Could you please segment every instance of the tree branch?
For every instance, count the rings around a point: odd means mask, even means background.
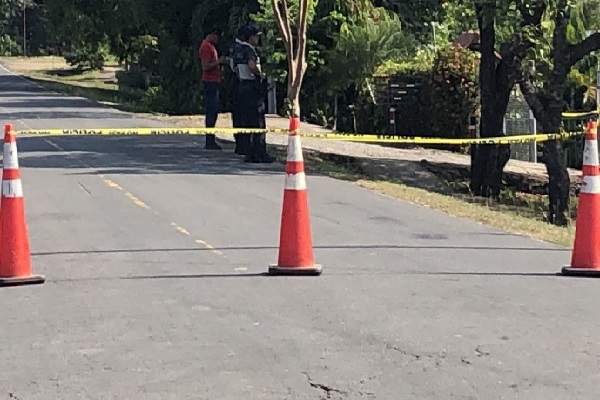
[[[567,40],[567,29],[570,18],[570,8],[567,6],[568,0],[559,0],[557,3],[557,9],[555,17],[555,25],[553,39],[553,68],[548,80],[549,86],[549,95],[550,101],[547,110],[550,118],[559,118],[564,105],[564,94],[566,87],[565,81],[570,69],[570,46]]]
[[[292,53],[294,45],[293,35],[292,32],[290,24],[289,10],[288,7],[287,0],[282,0],[283,8],[283,14],[282,16],[285,22],[284,27],[286,31],[286,35],[288,39],[289,44],[289,48],[288,52],[289,58],[293,58]]]
[[[527,3],[521,0],[517,2],[517,6],[521,15],[520,32],[516,32],[512,41],[514,44],[509,50],[501,54],[502,59],[514,60],[516,58],[522,60],[530,48],[534,47],[534,43],[529,40],[524,40],[523,35],[523,28],[530,27],[540,30],[541,28],[541,20],[547,7],[546,1],[538,2],[535,7],[531,8]],[[541,34],[541,31],[537,33]]]
[[[525,5],[525,2],[521,0],[516,4],[521,14],[522,20],[520,24],[522,28],[526,26],[539,26],[540,22],[547,7],[547,1],[540,1],[532,8],[529,3]],[[529,11],[532,10],[532,12]]]
[[[296,64],[296,70],[294,86],[299,86],[299,83],[302,81],[305,70],[306,60],[307,22],[308,0],[300,0],[299,10],[298,33],[297,53]]]
[[[591,35],[581,42],[574,45],[569,46],[570,64],[571,68],[573,66],[587,55],[595,51],[600,50],[600,32],[596,32]]]
[[[271,0],[272,6],[274,13],[276,23],[281,34],[284,45],[287,49],[290,43],[290,39],[288,35],[288,29],[286,28],[286,24],[289,25],[289,22],[283,18],[280,8],[280,4],[281,4],[279,0]]]
[[[532,111],[534,116],[537,120],[541,121],[545,120],[545,110],[544,106],[536,93],[535,87],[531,81],[524,79],[522,76],[518,79],[519,87],[527,103]]]

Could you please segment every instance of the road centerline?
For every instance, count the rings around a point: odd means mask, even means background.
[[[118,183],[102,174],[98,174],[98,176],[106,186],[124,193],[124,196],[137,206],[144,209],[152,212],[156,216],[162,218],[162,216],[157,211],[153,209],[145,202],[126,189]],[[196,238],[194,242],[210,251],[210,252],[223,258],[233,264],[236,264],[233,260],[204,240]],[[170,226],[175,229],[179,233],[190,237],[194,236],[187,229],[175,222],[171,222]],[[49,139],[45,139],[43,140],[57,150],[66,153],[66,150],[56,143]],[[97,172],[97,169],[90,165],[80,160],[81,164],[92,171]],[[236,271],[241,267],[236,267]]]

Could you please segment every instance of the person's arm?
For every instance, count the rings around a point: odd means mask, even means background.
[[[202,48],[200,51],[200,58],[203,71],[211,70],[217,67],[225,61],[225,57],[221,57],[217,59],[214,58],[214,54],[207,48]]]
[[[257,58],[256,54],[252,49],[248,48],[247,51],[247,58],[248,62],[247,64],[251,72],[255,75],[260,78],[264,77],[263,73],[257,63],[256,64]]]
[[[248,65],[249,68],[253,74],[259,77],[262,77],[262,72],[256,63],[256,60],[249,60]]]

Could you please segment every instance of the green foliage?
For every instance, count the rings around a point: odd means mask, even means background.
[[[442,2],[441,7],[443,11],[442,21],[435,23],[436,43],[451,43],[464,32],[471,30],[478,30],[475,8],[472,0],[456,2],[458,1],[447,1],[447,0]]]
[[[528,38],[534,42],[535,46],[527,55],[523,62],[522,68],[526,77],[530,78],[534,83],[540,98],[545,105],[549,101],[550,89],[547,83],[554,69],[553,61],[555,20],[557,12],[557,0],[552,0],[545,13],[542,20],[542,27],[539,31],[530,27],[526,30]],[[595,101],[596,70],[598,65],[598,54],[592,53],[584,57],[568,74],[566,83],[567,87],[564,98],[565,109],[590,109]],[[600,0],[581,0],[573,3],[570,7],[570,19],[567,28],[566,38],[569,44],[575,44],[581,42],[595,29],[599,28],[599,23],[596,17],[600,16]],[[542,0],[528,0],[533,2]]]
[[[104,42],[90,42],[83,40],[71,44],[70,48],[64,56],[65,60],[72,66],[75,66],[77,71],[82,71],[87,68],[94,70],[100,70],[104,65],[104,63],[109,54],[108,44]]]
[[[495,23],[497,30],[496,50],[518,34],[535,40],[535,47],[524,60],[526,73],[530,73],[529,66],[535,63],[535,84],[542,93],[545,89],[552,67],[553,31],[557,0],[548,0],[542,30],[520,29],[516,0],[310,0],[308,42],[308,68],[301,93],[303,118],[330,126],[336,122],[340,129],[370,131],[386,131],[387,108],[374,103],[375,93],[374,76],[398,73],[405,77],[419,77],[425,84],[419,103],[418,118],[421,124],[410,129],[424,135],[460,136],[466,133],[466,117],[474,108],[477,97],[475,89],[477,54],[457,51],[448,46],[463,32],[477,29],[476,5],[482,6],[484,21]],[[226,32],[218,51],[224,53],[241,25],[251,20],[259,24],[265,34],[259,50],[266,73],[276,79],[280,105],[287,88],[287,59],[275,22],[270,0],[51,0],[27,0],[29,54],[51,52],[55,42],[61,43],[61,54],[78,69],[100,69],[107,58],[114,55],[126,69],[117,76],[122,92],[145,91],[141,105],[163,112],[178,114],[202,112],[202,93],[197,50],[207,28],[216,25]],[[584,58],[570,74],[564,103],[574,107],[590,107],[598,59],[593,54]],[[0,54],[22,54],[22,0],[5,0],[0,3]],[[570,1],[572,9],[568,37],[571,43],[579,41],[600,24],[599,0]],[[230,74],[224,71],[223,110],[228,110]],[[294,32],[298,0],[289,0]],[[522,0],[530,6],[542,0]],[[354,105],[355,116],[348,109]]]
[[[146,108],[153,111],[163,113],[169,113],[170,108],[169,97],[165,93],[162,87],[152,87],[146,90],[141,100],[141,104]]]
[[[202,108],[202,99],[199,62],[197,59],[197,51],[196,47],[191,48],[181,47],[176,44],[171,36],[164,34],[160,36],[159,45],[159,57],[158,62],[160,66],[159,72],[160,76],[160,95],[165,97],[168,107],[167,112],[171,114],[197,114]]]
[[[469,115],[477,113],[479,100],[478,75],[478,57],[476,53],[447,46],[441,48],[430,63],[429,53],[421,52],[412,62],[384,63],[377,69],[376,74],[381,77],[390,76],[406,81],[416,81],[422,83],[422,89],[416,102],[409,105],[400,106],[398,111],[401,124],[401,134],[440,137],[459,138],[466,137],[468,132]],[[377,129],[385,133],[386,123],[385,118],[381,118],[383,123]],[[387,110],[381,110],[382,117],[386,116]]]
[[[444,15],[443,2],[439,0],[415,0],[411,1],[399,0],[373,0],[375,6],[391,10],[399,16],[405,28],[405,32],[415,36],[420,43],[424,45],[431,45],[434,40],[434,24],[438,25],[441,22]]]
[[[329,54],[329,66],[334,72],[330,85],[333,89],[343,89],[352,83],[359,85],[366,83],[374,74],[378,66],[385,62],[393,62],[409,58],[414,47],[412,40],[403,33],[400,19],[394,14],[382,9],[375,9],[372,15],[362,14],[342,24],[333,49]]]
[[[46,54],[52,51],[55,44],[53,35],[47,19],[47,8],[44,1],[40,0],[4,0],[0,2],[0,54],[7,56],[18,56],[23,55],[25,45],[27,55],[35,55]]]
[[[13,56],[22,54],[22,46],[18,44],[14,38],[7,34],[5,34],[0,36],[0,55],[5,56]]]
[[[93,8],[88,2],[74,2],[70,0],[56,0],[49,4],[48,15],[58,40],[66,44],[65,59],[70,65],[75,66],[77,70],[83,70],[89,68],[93,70],[102,68],[105,60],[109,53],[109,41],[104,29],[104,19],[105,13],[102,7]]]
[[[274,14],[270,0],[258,0],[259,7],[259,11],[251,14],[250,17],[256,24],[260,26],[263,33],[260,51],[263,70],[278,82],[283,83],[287,81],[288,66],[287,55],[276,24]],[[323,64],[323,59],[321,54],[323,50],[310,29],[316,16],[316,6],[319,0],[309,0],[309,4],[307,16],[307,61],[309,69]],[[289,0],[288,3],[290,19],[290,26],[293,32],[297,32],[298,6],[300,1],[296,0]]]

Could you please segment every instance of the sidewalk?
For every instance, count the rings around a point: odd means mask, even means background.
[[[470,168],[470,156],[451,152],[423,148],[401,149],[386,147],[376,144],[372,144],[303,138],[302,143],[305,150],[318,152],[325,155],[347,157],[353,159],[366,172],[371,176],[384,178],[391,177],[411,186],[429,190],[433,189],[437,191],[448,192],[447,185],[443,184],[438,177],[427,169],[427,164],[436,167],[461,168]],[[511,181],[516,180],[525,184],[539,186],[547,183],[548,178],[544,164],[510,159],[504,172]],[[204,122],[204,116],[162,117],[152,116],[149,118],[164,122],[172,123],[178,126],[193,127],[202,127]],[[274,115],[267,115],[267,128],[287,129],[289,123],[287,119]],[[302,132],[311,133],[333,133],[333,131],[319,126],[301,122],[300,128]],[[278,147],[287,145],[287,136],[280,134],[267,134],[267,143]],[[216,127],[231,128],[231,119],[230,114],[220,114]],[[580,175],[580,171],[570,169],[571,183],[575,182]],[[217,135],[219,140],[233,142],[232,135]]]

